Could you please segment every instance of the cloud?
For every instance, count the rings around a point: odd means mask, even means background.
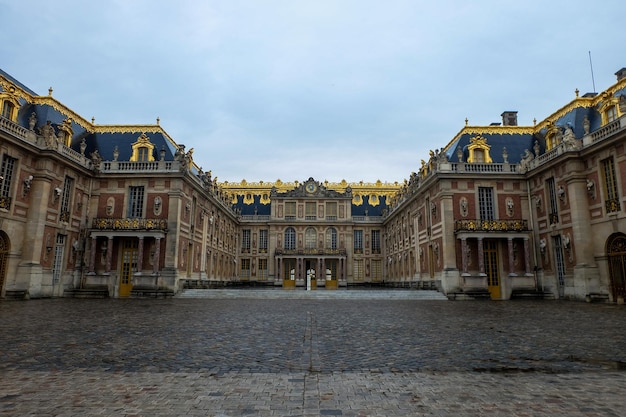
[[[595,83],[600,90],[614,83],[613,73],[626,64],[614,50],[621,35],[621,18],[626,8],[619,0],[608,0],[590,14],[588,2],[573,0],[564,5],[535,0],[522,2],[494,1],[452,1],[428,2],[419,0],[265,1],[108,1],[93,3],[71,0],[53,3],[35,0],[26,7],[17,2],[0,0],[5,20],[0,35],[9,41],[0,45],[3,69],[42,94],[52,85],[57,98],[87,118],[95,115],[97,123],[118,124],[153,123],[157,116],[172,138],[196,150],[195,161],[222,179],[304,179],[313,176],[322,180],[402,180],[415,171],[430,149],[444,147],[469,118],[471,124],[487,124],[498,121],[503,110],[518,110],[521,124],[543,119],[573,98],[576,87],[583,92],[592,90],[588,51],[594,54]]]

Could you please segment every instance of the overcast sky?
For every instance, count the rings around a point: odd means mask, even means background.
[[[574,98],[574,90],[593,91],[589,54],[591,50],[596,90],[602,90],[615,83],[615,72],[626,65],[625,1],[621,0],[584,1],[526,0],[461,1],[441,0],[247,0],[98,0],[34,0],[28,1],[0,0],[0,67],[42,96],[53,86],[53,96],[88,120],[93,116],[98,124],[151,124],[159,117],[161,125],[176,141],[194,149],[194,161],[222,181],[295,181],[312,177],[321,181],[401,181],[417,170],[430,149],[444,147],[464,125],[466,116],[472,126],[500,122],[504,110],[517,110],[519,124],[532,125],[533,117],[540,121]]]

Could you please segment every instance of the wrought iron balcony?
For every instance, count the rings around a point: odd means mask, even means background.
[[[10,196],[0,196],[0,209],[10,210],[9,209],[11,205],[12,199]]]
[[[605,206],[607,213],[614,213],[619,212],[621,207],[619,199],[609,199],[605,201]]]
[[[69,223],[70,217],[70,212],[66,210],[62,211],[61,211],[59,219],[62,222]]]
[[[528,224],[527,220],[505,220],[501,219],[493,220],[467,219],[469,220],[459,220],[455,221],[455,232],[512,232],[528,231]]]
[[[163,219],[130,218],[93,218],[92,227],[99,230],[158,230],[167,231],[167,220]]]

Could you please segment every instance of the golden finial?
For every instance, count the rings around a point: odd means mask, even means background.
[[[157,125],[161,124],[160,123],[160,119],[161,118],[157,117],[156,122]]]
[[[468,119],[466,116],[465,121],[465,126],[468,126]]]
[[[95,118],[96,117],[92,116],[91,123],[94,124],[95,124]]]
[[[53,89],[51,86],[48,91],[48,95],[51,96],[52,96]]]
[[[579,90],[577,87],[575,90],[575,95],[577,99],[579,96]]]
[[[535,117],[533,120],[533,125],[536,126],[537,120]]]

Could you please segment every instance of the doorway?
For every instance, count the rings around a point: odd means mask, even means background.
[[[7,234],[0,230],[0,295],[2,292],[6,278],[7,270],[8,256],[10,248],[10,241]]]
[[[488,290],[492,299],[501,299],[501,288],[499,276],[498,259],[498,254],[497,245],[495,240],[485,240],[483,248],[485,272],[487,276],[488,286]]]
[[[123,241],[122,260],[122,264],[120,276],[119,295],[121,297],[129,297],[132,289],[132,277],[137,268],[138,248],[138,239],[127,239]]]
[[[620,234],[611,235],[607,241],[607,251],[609,266],[609,274],[611,291],[614,302],[620,298],[625,299],[626,297],[626,235],[620,233]]]

